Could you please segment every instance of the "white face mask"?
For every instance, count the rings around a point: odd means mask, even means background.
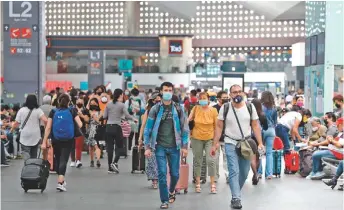
[[[314,132],[318,130],[318,127],[312,127],[312,129]]]
[[[108,99],[107,97],[102,97],[101,100],[103,103],[107,103]]]

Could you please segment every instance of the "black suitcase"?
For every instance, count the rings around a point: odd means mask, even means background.
[[[206,157],[204,154],[203,158],[201,170],[201,175],[200,180],[201,178],[201,183],[204,184],[206,183],[207,175],[207,170]],[[194,170],[194,166],[193,168],[193,183],[196,183],[196,180]],[[193,162],[193,167],[195,164],[193,160]]]
[[[138,146],[134,146],[133,148],[132,155],[132,169],[131,173],[140,172],[143,174],[145,173],[145,155],[144,157],[145,149],[143,147],[139,149]]]
[[[50,164],[47,160],[39,159],[32,158],[25,161],[24,167],[22,168],[21,177],[21,185],[25,192],[32,189],[40,189],[42,193],[45,189],[49,175]]]
[[[121,148],[118,150],[120,157],[122,157],[127,158],[128,154],[127,150],[128,144],[128,138],[123,137],[123,148]]]

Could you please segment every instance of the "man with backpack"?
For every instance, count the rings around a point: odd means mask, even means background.
[[[218,117],[218,120],[212,149],[210,154],[214,157],[219,146],[219,141],[223,133],[221,132],[225,129],[224,133],[225,137],[224,136],[226,154],[229,173],[229,184],[232,194],[231,207],[235,209],[242,209],[241,200],[241,190],[249,173],[251,160],[254,155],[254,140],[251,139],[251,131],[252,129],[258,142],[258,148],[263,151],[264,147],[262,141],[260,125],[259,124],[257,112],[255,108],[252,104],[246,104],[243,99],[244,93],[239,85],[234,85],[230,87],[230,96],[232,99],[232,103],[228,103],[221,107]]]
[[[125,103],[126,106],[130,115],[134,116],[138,121],[138,123],[130,122],[131,124],[131,132],[129,138],[129,143],[128,150],[131,150],[132,148],[132,140],[134,137],[135,145],[135,146],[138,145],[138,142],[141,124],[141,116],[144,114],[145,110],[145,106],[139,95],[140,93],[138,89],[134,88],[131,91],[131,97]]]
[[[184,157],[186,157],[188,152],[188,142],[189,132],[188,125],[186,122],[186,117],[180,105],[175,103],[172,101],[173,91],[173,84],[169,82],[165,82],[161,84],[162,102],[157,104],[151,108],[146,124],[144,134],[145,156],[150,157],[154,151],[155,152],[158,168],[159,188],[161,203],[160,209],[166,209],[169,207],[169,203],[173,203],[176,199],[175,188],[179,179],[180,157],[180,152],[182,152]],[[170,187],[167,186],[167,161],[168,161],[171,178]]]

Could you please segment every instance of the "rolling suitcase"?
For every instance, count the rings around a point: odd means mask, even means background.
[[[204,154],[203,158],[201,170],[201,183],[204,184],[206,183],[207,175],[207,168],[206,157]],[[193,183],[196,183],[196,180],[194,170],[194,166],[193,168]],[[194,160],[193,162],[193,166],[195,164]]]
[[[127,152],[128,138],[123,138],[123,148],[119,148],[118,152],[120,153],[120,157],[122,157],[127,158],[128,154]]]
[[[295,174],[299,169],[299,163],[300,161],[298,152],[294,151],[289,152],[291,153],[285,154],[284,158],[285,160],[285,168],[284,173],[287,174]]]
[[[136,173],[134,172],[140,171],[143,175],[145,171],[145,158],[144,154],[145,150],[142,146],[142,148],[137,147],[139,146],[135,146],[133,147],[132,156],[132,169],[131,173]]]
[[[35,189],[40,189],[42,194],[45,189],[49,175],[50,164],[48,160],[44,160],[39,158],[33,158],[25,161],[24,167],[22,168],[21,177],[21,185],[25,192],[25,194],[28,190]]]
[[[281,170],[282,160],[283,150],[273,150],[272,154],[273,156],[273,176],[280,178],[281,176]]]
[[[187,194],[188,192],[189,171],[189,165],[186,161],[186,157],[182,157],[181,162],[181,163],[179,171],[179,179],[178,181],[175,189],[177,194],[180,194],[180,191],[183,190],[184,190],[184,194]],[[169,169],[167,166],[168,170],[167,175],[167,181],[169,187],[170,180],[170,176]]]

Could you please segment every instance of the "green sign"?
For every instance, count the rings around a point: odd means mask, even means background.
[[[133,61],[131,60],[119,60],[118,64],[119,70],[120,71],[125,71],[132,70],[133,66]]]
[[[131,90],[131,88],[132,90],[134,85],[133,82],[127,82],[127,89]]]

